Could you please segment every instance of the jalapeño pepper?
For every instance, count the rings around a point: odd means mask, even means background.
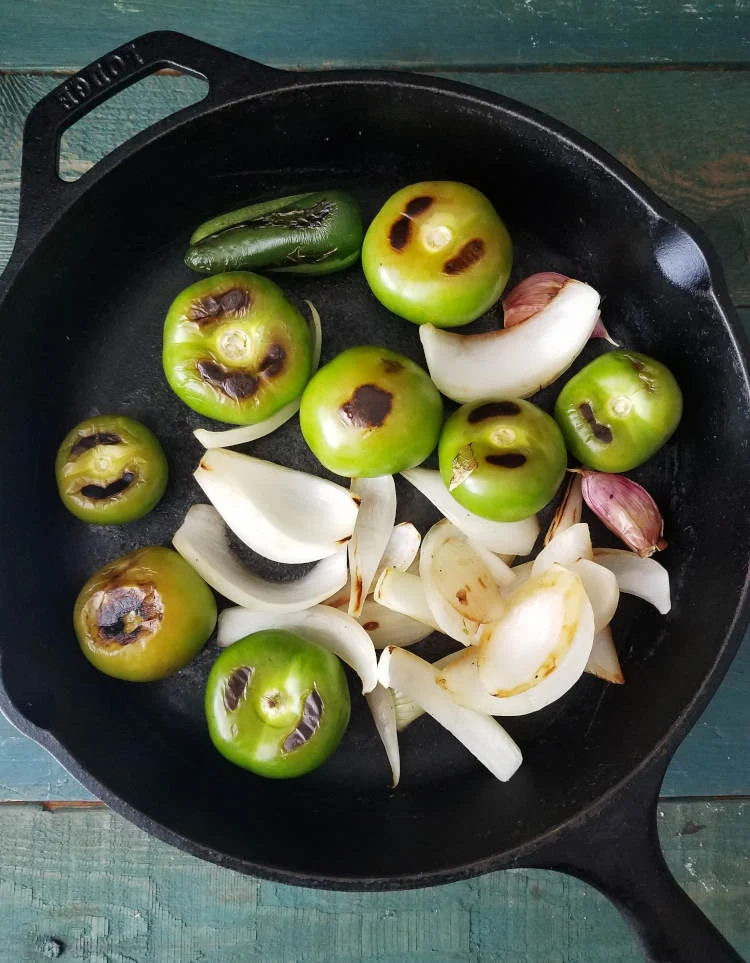
[[[293,195],[248,206],[214,218],[204,223],[193,233],[185,259],[187,265],[198,272],[210,274],[235,270],[260,269],[305,274],[327,274],[343,269],[356,261],[359,256],[363,238],[363,227],[357,203],[349,194],[341,191],[326,191]]]

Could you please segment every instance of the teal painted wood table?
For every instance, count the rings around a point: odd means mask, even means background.
[[[69,73],[132,37],[151,29],[176,28],[273,66],[328,69],[342,66],[393,67],[448,75],[532,104],[576,128],[613,153],[673,205],[702,225],[721,257],[733,299],[750,329],[750,2],[746,0],[656,0],[652,3],[604,4],[591,0],[386,1],[367,8],[351,0],[335,0],[324,6],[297,0],[228,0],[213,9],[197,0],[67,0],[0,0],[0,269],[9,257],[16,228],[22,124],[31,106]],[[326,893],[257,881],[197,860],[156,841],[104,808],[48,755],[0,719],[0,963],[60,958],[64,961],[352,961],[495,961],[553,963],[640,960],[638,943],[616,911],[593,888],[552,872],[513,870],[427,890],[393,894]],[[743,954],[750,955],[750,638],[746,640],[720,690],[673,760],[662,788],[658,826],[667,861],[683,887]],[[202,95],[201,82],[185,76],[162,75],[150,78],[101,107],[63,137],[60,176],[73,180],[126,137]]]

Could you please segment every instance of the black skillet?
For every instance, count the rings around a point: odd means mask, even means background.
[[[672,879],[659,850],[655,810],[658,789],[670,757],[715,690],[736,651],[745,625],[750,535],[748,416],[750,400],[743,339],[715,259],[696,230],[603,151],[549,118],[497,95],[429,78],[382,72],[294,74],[276,71],[177,34],[152,32],[102,58],[49,94],[31,112],[25,131],[18,241],[0,285],[0,392],[6,459],[0,507],[3,554],[0,706],[11,721],[47,749],[94,794],[138,825],[182,849],[235,870],[298,885],[359,890],[395,889],[443,883],[510,866],[554,868],[581,877],[605,892],[636,925],[652,960],[736,961],[739,957]],[[190,431],[201,421],[169,392],[160,369],[161,322],[173,295],[193,279],[181,259],[192,225],[249,199],[332,185],[354,191],[369,218],[394,188],[429,177],[467,181],[488,193],[507,222],[517,250],[512,282],[536,270],[555,270],[586,279],[604,293],[607,324],[617,339],[666,361],[685,390],[685,417],[674,441],[638,474],[662,504],[671,545],[663,557],[672,576],[674,606],[666,619],[635,600],[624,599],[614,627],[628,684],[617,688],[585,676],[564,700],[531,717],[508,720],[508,728],[525,751],[525,764],[508,785],[496,782],[449,736],[424,717],[403,735],[403,785],[389,792],[387,766],[361,698],[343,746],[328,766],[303,780],[281,784],[257,779],[225,762],[210,746],[202,719],[201,690],[216,646],[171,680],[151,685],[122,684],[96,673],[80,656],[69,625],[73,600],[84,579],[104,562],[138,545],[169,542],[188,505],[201,498],[190,474],[201,452]],[[89,527],[68,516],[57,499],[52,470],[55,448],[70,425],[98,411],[121,411],[146,420],[164,442],[172,470],[167,497],[150,517],[122,528]],[[207,99],[151,127],[69,185],[56,176],[61,131],[113,93],[161,67],[176,67],[209,79]],[[325,322],[324,359],[355,343],[380,342],[422,360],[416,329],[378,306],[356,268],[327,279],[281,279],[290,298],[314,300]],[[255,446],[255,452],[307,470],[320,471],[292,423]],[[436,517],[405,482],[399,485],[400,515],[426,526]],[[421,648],[429,656],[442,651],[435,638]],[[591,343],[583,361],[603,349]]]

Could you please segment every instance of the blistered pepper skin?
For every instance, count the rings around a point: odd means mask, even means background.
[[[363,237],[362,220],[356,200],[344,191],[326,191],[289,196],[248,206],[219,216],[204,223],[193,233],[185,259],[187,265],[195,271],[208,274],[240,270],[261,270],[314,275],[332,273],[346,268],[359,258]]]

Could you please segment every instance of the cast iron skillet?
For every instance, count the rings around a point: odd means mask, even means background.
[[[0,386],[6,460],[0,510],[4,565],[0,704],[10,720],[58,758],[90,790],[130,820],[179,848],[237,870],[293,884],[359,890],[394,889],[442,883],[505,867],[547,867],[578,875],[604,891],[637,926],[653,960],[738,960],[737,955],[671,878],[658,847],[655,817],[656,794],[670,757],[726,672],[745,626],[750,532],[748,421],[750,398],[743,340],[715,260],[698,233],[612,158],[567,128],[515,102],[458,84],[390,72],[292,74],[276,71],[174,33],[150,33],[104,57],[45,97],[32,111],[25,131],[19,234],[13,257],[0,283]],[[605,294],[606,323],[617,339],[666,361],[685,390],[685,417],[673,443],[638,474],[665,510],[674,606],[666,620],[635,600],[624,599],[615,627],[628,684],[617,688],[585,676],[568,696],[542,713],[506,723],[525,752],[525,764],[508,785],[496,782],[449,736],[424,717],[403,735],[403,785],[389,792],[386,762],[360,698],[345,742],[330,764],[307,778],[282,784],[257,779],[225,762],[210,746],[201,712],[202,685],[216,651],[213,642],[192,666],[162,684],[122,684],[96,673],[80,656],[70,626],[73,599],[86,577],[107,560],[141,544],[168,543],[189,504],[201,499],[190,475],[201,452],[190,431],[201,421],[170,393],[160,370],[161,321],[174,295],[194,278],[181,262],[189,229],[204,218],[248,199],[334,185],[354,191],[368,218],[397,186],[427,178],[463,179],[486,192],[502,213],[516,244],[513,282],[533,271],[551,269],[586,279]],[[86,526],[62,510],[53,484],[53,456],[64,431],[83,417],[105,410],[125,412],[148,422],[164,442],[172,470],[163,505],[148,518],[123,528]],[[57,179],[56,164],[60,132],[114,92],[159,68],[172,65],[210,81],[207,99],[149,128],[70,185]],[[292,299],[313,299],[325,323],[324,360],[353,343],[381,342],[422,360],[416,329],[379,307],[356,268],[327,279],[280,279]],[[320,470],[292,422],[254,448],[261,455],[312,471]],[[399,478],[400,516],[427,526],[436,516]],[[445,651],[437,637],[421,647],[429,657]],[[583,361],[603,349],[589,344]]]

